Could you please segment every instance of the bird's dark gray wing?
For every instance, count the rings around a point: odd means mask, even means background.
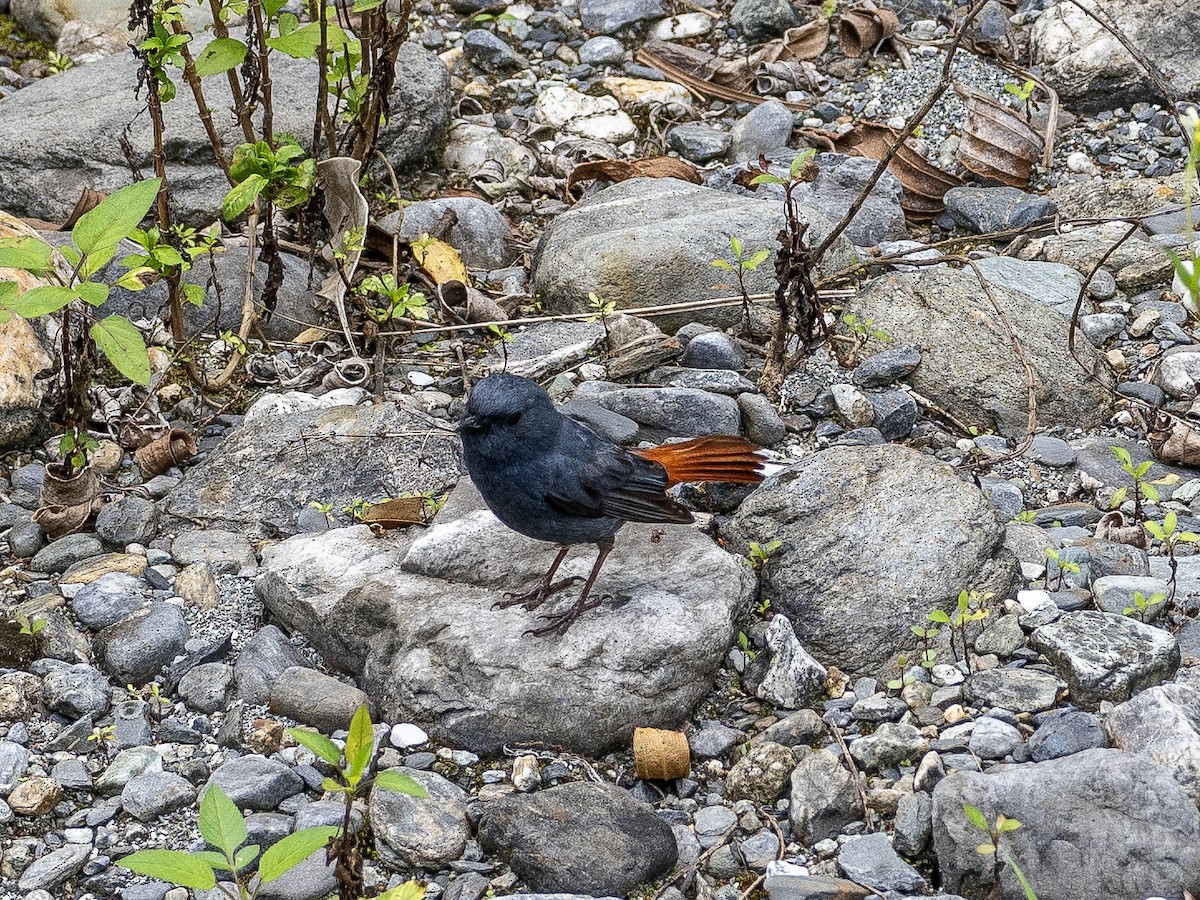
[[[560,462],[552,476],[552,488],[546,492],[546,502],[554,509],[565,514],[589,518],[609,517],[632,522],[655,523],[689,523],[693,521],[692,513],[667,496],[668,476],[663,467],[602,438],[584,426],[572,421],[560,431],[558,450],[564,451],[552,455]]]

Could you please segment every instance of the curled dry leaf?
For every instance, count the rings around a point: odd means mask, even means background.
[[[324,215],[334,235],[333,246],[345,248],[345,259],[339,262],[342,271],[331,275],[324,281],[318,295],[330,301],[334,305],[349,346],[354,346],[345,305],[346,285],[351,284],[360,258],[369,218],[369,205],[357,185],[362,162],[349,157],[332,157],[317,162],[317,181],[324,198]],[[358,235],[357,240],[349,240],[351,235]]]
[[[1147,549],[1148,545],[1146,532],[1139,523],[1128,524],[1120,511],[1114,510],[1102,516],[1097,525],[1095,534],[1097,538]]]
[[[135,457],[143,474],[154,475],[162,474],[198,453],[198,447],[192,434],[185,429],[174,428],[161,437],[135,451]]]
[[[1028,185],[1033,164],[1041,158],[1043,149],[1043,138],[1035,132],[1021,115],[1012,109],[979,92],[956,86],[956,93],[965,100],[966,112],[962,137],[957,152],[957,159],[967,170],[985,181],[1015,187],[1024,187]]]
[[[894,37],[899,27],[898,17],[892,10],[877,8],[873,2],[855,4],[840,16],[837,35],[840,48],[845,57],[856,59]]]
[[[903,191],[901,202],[906,218],[917,221],[933,219],[945,209],[943,198],[948,189],[964,184],[962,179],[941,169],[926,159],[906,141],[893,158],[887,169],[900,181]],[[888,149],[897,139],[900,134],[887,126],[861,121],[852,130],[837,138],[835,145],[840,152],[858,155],[878,160],[884,158]]]
[[[612,182],[617,182],[637,177],[674,178],[696,184],[703,183],[699,171],[692,165],[684,160],[667,157],[657,157],[625,161],[613,159],[582,163],[574,167],[566,181],[564,192],[568,200],[574,200],[573,189],[581,181],[600,179]]]
[[[458,250],[444,240],[424,235],[411,243],[410,248],[414,258],[435,284],[441,285],[454,281],[467,283],[467,271]]]
[[[1184,420],[1160,413],[1155,421],[1155,427],[1147,436],[1152,451],[1158,459],[1167,464],[1194,466],[1200,466],[1200,434],[1196,427]]]
[[[421,497],[407,497],[388,500],[371,506],[363,513],[361,521],[365,524],[383,529],[393,529],[412,524],[424,525],[428,522],[427,501]]]

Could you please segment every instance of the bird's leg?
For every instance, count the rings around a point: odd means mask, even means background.
[[[564,634],[578,617],[588,610],[598,607],[603,601],[603,597],[592,602],[588,602],[589,595],[605,560],[614,547],[614,540],[610,538],[597,544],[599,554],[577,601],[567,612],[556,616],[547,615],[542,617],[550,620],[550,624],[541,628],[528,630],[526,634],[537,636],[553,633]]]
[[[557,555],[540,585],[531,591],[518,595],[506,592],[503,599],[493,604],[493,608],[507,608],[518,605],[522,605],[528,610],[533,610],[538,607],[550,596],[581,580],[580,576],[573,576],[553,582],[554,575],[569,551],[570,545],[561,546]]]

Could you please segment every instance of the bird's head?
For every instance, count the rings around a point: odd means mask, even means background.
[[[503,455],[515,444],[545,435],[558,415],[548,394],[531,379],[508,374],[499,374],[487,377],[475,385],[467,401],[466,411],[457,428],[464,445],[486,455]]]

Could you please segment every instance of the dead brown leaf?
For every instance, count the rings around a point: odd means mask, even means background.
[[[668,157],[649,158],[632,160],[608,159],[578,164],[571,170],[564,187],[565,196],[571,201],[575,199],[573,190],[576,184],[582,181],[601,179],[611,182],[618,182],[637,177],[674,178],[701,185],[702,179],[696,167],[684,160]]]

